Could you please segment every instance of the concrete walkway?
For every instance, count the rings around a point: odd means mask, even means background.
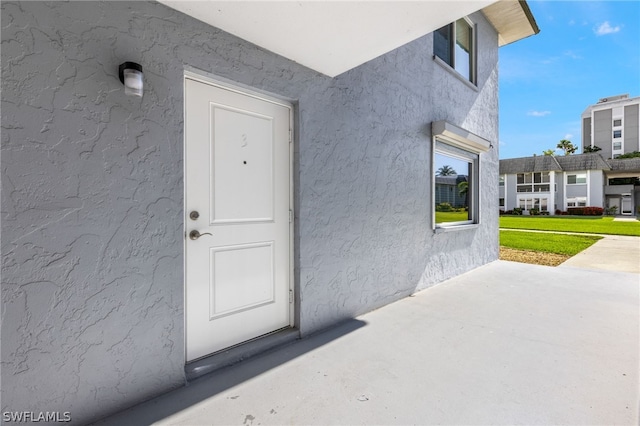
[[[583,233],[518,229],[500,228],[501,231],[509,231],[546,234],[544,233],[575,235],[583,235],[598,236],[603,238],[585,250],[572,257],[560,265],[560,267],[566,266],[573,267],[621,272],[627,272],[640,274],[640,237]]]
[[[606,235],[603,239],[598,241],[590,247],[569,259],[560,265],[560,267],[575,267],[591,269],[626,272],[640,274],[640,237]]]
[[[558,268],[497,261],[346,323],[340,326],[196,380],[188,386],[114,416],[100,424],[115,425],[160,425],[375,424],[639,424],[639,275],[566,266]]]

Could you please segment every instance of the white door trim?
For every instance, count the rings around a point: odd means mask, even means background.
[[[294,328],[296,324],[296,302],[294,250],[295,231],[294,186],[294,142],[295,138],[294,103],[258,91],[237,85],[227,81],[191,71],[185,69],[183,80],[183,214],[183,284],[183,353],[186,364],[187,354],[186,293],[186,276],[187,262],[186,255],[188,236],[188,213],[186,203],[187,184],[186,177],[187,170],[185,160],[187,156],[187,147],[185,123],[187,105],[184,101],[187,79],[228,90],[240,94],[285,107],[289,109],[289,181],[289,209],[290,213],[289,234],[289,259],[288,284],[291,303],[289,305],[289,327]]]

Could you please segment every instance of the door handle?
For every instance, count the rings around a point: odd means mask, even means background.
[[[205,235],[211,235],[212,237],[212,234],[207,232],[208,233],[201,233],[197,230],[192,230],[189,234],[189,238],[192,240],[196,240],[202,236]]]

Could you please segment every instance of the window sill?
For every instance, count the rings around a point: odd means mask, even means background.
[[[434,229],[434,233],[438,234],[443,233],[458,231],[477,229],[480,225],[476,223],[476,224],[455,225],[447,226],[438,226]]]
[[[472,82],[464,77],[453,68],[447,63],[436,55],[433,55],[433,60],[444,69],[466,85],[470,88],[476,91],[479,91],[477,85]]]

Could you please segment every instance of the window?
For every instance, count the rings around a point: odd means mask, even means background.
[[[535,209],[541,211],[548,212],[548,198],[531,198],[520,198],[518,201],[518,205],[520,209],[526,210],[530,210]]]
[[[505,206],[505,199],[503,198],[499,198],[499,207],[504,208]]]
[[[499,186],[502,187],[505,185],[505,177],[504,175],[500,175],[499,180]]]
[[[550,192],[550,172],[536,172],[534,173],[522,173],[517,175],[517,185],[516,192],[524,193],[537,192]]]
[[[446,232],[450,230],[465,229],[472,225],[480,223],[480,154],[490,149],[491,142],[466,130],[444,121],[431,122],[432,140],[432,201],[433,205],[432,216],[433,225],[436,232]]]
[[[622,136],[622,130],[614,130],[613,133],[613,137],[616,138],[621,138]]]
[[[475,27],[465,18],[461,18],[455,22],[439,29],[434,32],[434,55],[439,58],[458,72],[463,77],[467,80],[475,84],[476,80],[475,63]]]
[[[620,119],[615,119],[617,120],[613,120],[613,126],[616,127],[620,127],[622,124],[622,120]]]
[[[574,197],[572,198],[568,198],[567,201],[567,207],[582,207],[586,206],[586,197]]]
[[[471,223],[475,223],[473,200],[477,185],[474,178],[477,161],[477,156],[449,146],[438,142],[436,147],[435,158],[435,218],[436,226]]]
[[[575,174],[567,175],[567,184],[586,184],[586,173],[582,173],[578,174]]]
[[[613,150],[622,150],[622,143],[620,142],[614,142],[613,145]]]

